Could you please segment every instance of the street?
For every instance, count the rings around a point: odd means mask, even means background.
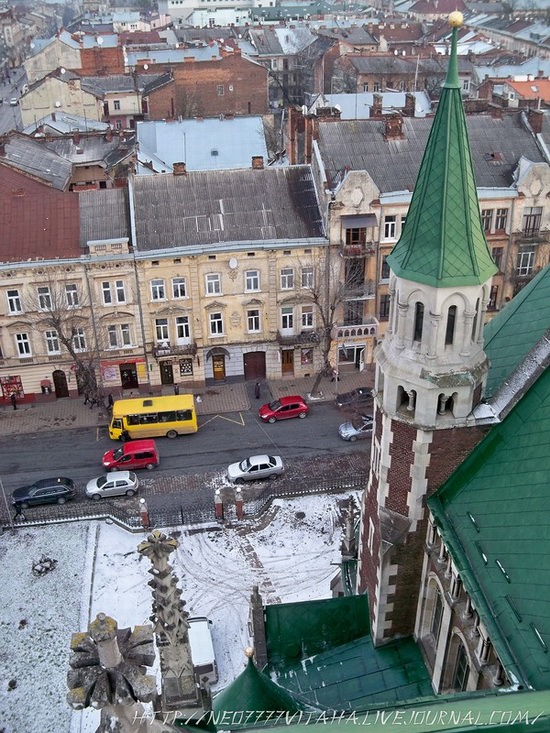
[[[219,471],[222,475],[228,464],[254,454],[265,453],[281,455],[286,463],[298,467],[299,461],[368,451],[367,441],[356,443],[344,442],[338,435],[338,426],[351,417],[352,411],[339,409],[332,402],[320,403],[314,405],[306,419],[293,419],[270,424],[263,423],[257,416],[255,407],[243,412],[202,416],[199,421],[199,433],[171,440],[163,438],[157,440],[161,461],[159,467],[153,471],[139,471],[140,478],[145,479]],[[103,472],[101,461],[104,452],[117,444],[108,439],[106,427],[68,430],[61,430],[9,436],[0,439],[0,477],[7,492],[39,478],[54,475],[65,475],[82,484]]]

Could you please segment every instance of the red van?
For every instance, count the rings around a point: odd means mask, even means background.
[[[104,468],[109,471],[114,471],[146,468],[150,470],[157,466],[160,460],[155,441],[150,439],[137,440],[125,442],[119,447],[110,450],[105,453],[102,460]]]

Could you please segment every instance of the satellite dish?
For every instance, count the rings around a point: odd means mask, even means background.
[[[65,74],[66,73],[66,69],[63,67],[60,68],[60,73],[63,74]]]
[[[306,116],[308,112],[308,108],[307,105],[303,104],[301,109],[304,116]]]
[[[54,105],[56,108],[60,108],[61,107],[61,103],[60,101],[56,101]]]
[[[229,268],[233,270],[237,268],[238,266],[238,262],[236,258],[235,257],[231,257],[229,261]]]
[[[336,110],[340,112],[342,111],[342,109],[341,105],[337,104],[336,103],[335,108]]]
[[[149,67],[148,64],[144,64],[143,68],[145,69],[143,70],[148,70]]]
[[[102,37],[98,37],[97,40],[98,45],[102,45],[103,43],[104,42]]]

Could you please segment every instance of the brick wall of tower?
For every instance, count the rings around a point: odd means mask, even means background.
[[[430,449],[430,460],[426,475],[428,483],[428,496],[441,486],[450,475],[471,452],[487,433],[488,429],[476,427],[468,427],[466,428],[454,428],[447,430],[435,431]]]
[[[386,499],[386,508],[405,516],[410,515],[407,503],[409,491],[411,486],[411,477],[410,473],[411,467],[414,462],[413,444],[417,434],[417,427],[397,421],[392,421],[392,428],[393,438],[390,448],[391,463],[388,474],[389,495]]]

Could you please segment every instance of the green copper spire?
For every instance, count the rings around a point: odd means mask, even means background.
[[[448,18],[453,27],[451,54],[446,78],[416,183],[402,235],[387,260],[394,273],[399,277],[436,287],[479,285],[490,279],[497,269],[492,260],[482,227],[458,72],[457,51],[457,29],[462,23],[462,13],[454,12]]]

